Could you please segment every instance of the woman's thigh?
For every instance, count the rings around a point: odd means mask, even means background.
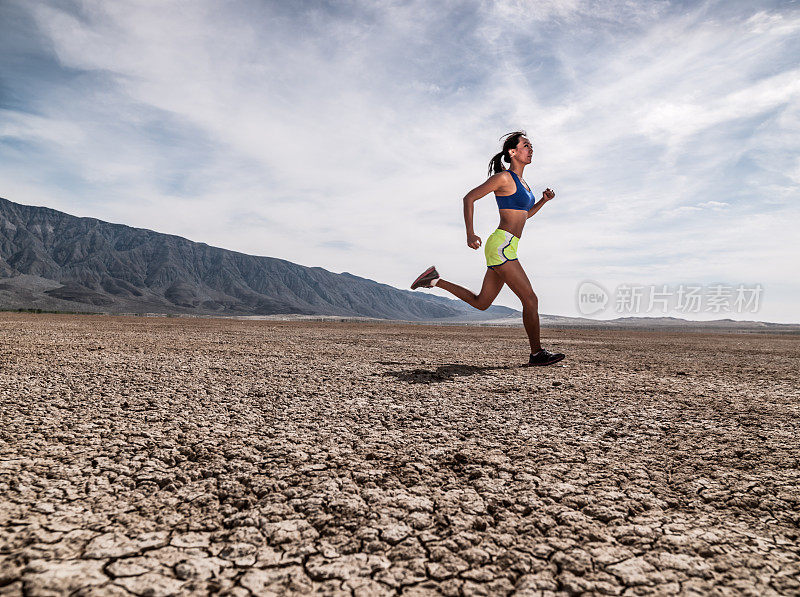
[[[481,289],[478,295],[478,300],[479,306],[485,303],[487,306],[492,304],[492,303],[499,293],[503,286],[504,282],[501,276],[491,268],[487,268]]]
[[[518,296],[523,303],[529,300],[535,300],[535,295],[528,277],[522,266],[517,259],[512,261],[508,261],[502,265],[498,266],[493,269],[500,277],[505,284]]]

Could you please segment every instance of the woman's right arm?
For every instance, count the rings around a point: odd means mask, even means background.
[[[474,202],[491,192],[496,191],[502,186],[505,172],[499,172],[490,177],[482,184],[468,192],[463,199],[464,207],[464,215],[467,239],[467,244],[470,248],[477,249],[481,246],[481,239],[474,232],[473,220],[474,218]]]

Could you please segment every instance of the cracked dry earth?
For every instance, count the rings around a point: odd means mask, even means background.
[[[332,595],[442,594],[447,595],[690,594],[741,595],[800,594],[800,451],[799,336],[669,334],[665,333],[545,330],[546,345],[569,354],[562,367],[518,368],[528,354],[522,329],[297,322],[1,314],[0,319],[0,595],[257,595],[318,593]]]

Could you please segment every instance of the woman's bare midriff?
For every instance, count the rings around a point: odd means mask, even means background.
[[[523,210],[509,209],[499,209],[500,221],[498,228],[509,232],[515,236],[521,238],[523,229],[528,217],[528,212]]]

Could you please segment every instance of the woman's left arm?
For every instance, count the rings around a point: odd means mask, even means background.
[[[536,214],[546,202],[554,198],[555,194],[551,189],[547,188],[544,192],[540,200],[541,201],[536,202],[532,208],[528,210],[528,214],[527,218],[529,218]]]

